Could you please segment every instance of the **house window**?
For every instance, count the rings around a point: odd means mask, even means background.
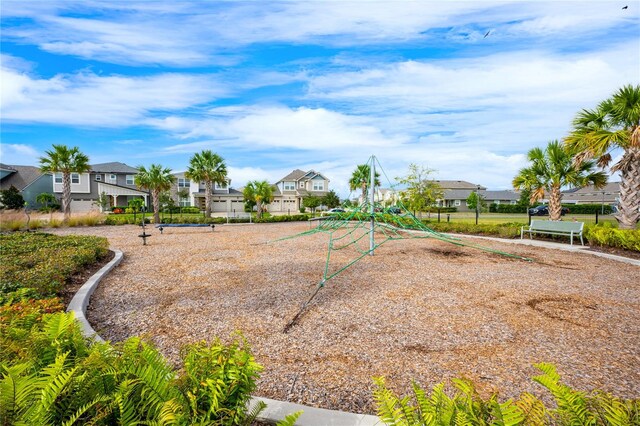
[[[295,186],[293,182],[285,182],[284,185],[284,190],[287,191],[291,191],[295,190]]]
[[[227,189],[227,185],[226,183],[222,184],[220,184],[216,182],[214,186],[216,190],[225,190]]]
[[[126,184],[129,185],[134,185],[134,175],[126,175]]]
[[[98,181],[102,181],[102,175],[98,174],[96,175],[95,176],[95,180]]]
[[[64,183],[63,182],[63,178],[62,173],[55,173],[54,177],[55,179],[55,183],[60,184]]]
[[[516,205],[517,203],[517,201],[515,200],[511,200],[510,203],[512,205]]]
[[[182,207],[189,207],[191,206],[190,201],[188,198],[183,198],[185,199],[180,199],[179,204]]]
[[[456,207],[461,205],[461,200],[455,200],[454,202],[454,206],[456,206]]]
[[[80,182],[80,178],[79,174],[75,173],[72,173],[71,176],[71,183],[74,184],[79,184]]]
[[[313,191],[324,191],[324,182],[322,181],[314,181],[313,184]]]
[[[116,175],[114,174],[110,174],[109,177],[109,181],[113,183],[115,183],[117,179]]]
[[[180,188],[188,188],[189,186],[189,180],[185,178],[178,178],[177,180],[179,189]]]
[[[302,182],[302,180],[299,184],[299,188],[304,188],[305,186],[305,182]]]

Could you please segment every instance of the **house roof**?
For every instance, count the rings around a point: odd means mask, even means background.
[[[303,171],[299,169],[295,169],[290,173],[280,180],[279,182],[286,181],[296,181],[305,176],[308,172]]]
[[[520,195],[514,191],[504,190],[496,190],[494,191],[490,190],[485,191],[480,191],[480,196],[487,200],[519,200]]]
[[[466,200],[469,196],[474,189],[475,191],[475,186],[472,191],[472,189],[445,189],[443,192],[443,198],[446,200],[456,200],[454,199]]]
[[[104,163],[94,164],[90,166],[92,172],[99,173],[138,173],[138,169],[127,165],[123,163],[119,162],[110,162],[108,163]]]
[[[32,166],[23,166],[13,165],[9,166],[3,164],[3,169],[14,171],[5,177],[0,184],[2,189],[10,188],[12,185],[21,191],[36,180],[43,174],[38,167]]]
[[[478,185],[466,181],[458,180],[434,180],[434,182],[441,186],[442,189],[468,189],[473,190],[477,189]],[[480,185],[480,190],[486,190],[486,187]]]
[[[16,171],[14,167],[12,166],[1,163],[0,164],[0,170],[15,171]]]
[[[582,188],[565,191],[562,192],[567,195],[572,194],[598,194],[601,196],[603,192],[608,193],[620,193],[620,182],[610,182],[605,185],[605,187],[600,189],[596,189],[591,185]]]

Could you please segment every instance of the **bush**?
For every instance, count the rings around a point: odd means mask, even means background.
[[[437,222],[423,221],[426,225],[435,231],[445,233],[454,233],[498,236],[504,238],[519,238],[522,224],[518,223],[488,224],[479,224],[459,222]]]
[[[59,292],[67,280],[74,274],[107,255],[108,251],[108,242],[105,238],[86,236],[56,236],[44,233],[16,233],[0,235],[0,294],[6,294],[22,288],[31,288],[36,290],[41,297],[53,296]]]
[[[560,376],[552,364],[541,363],[534,366],[543,373],[532,380],[540,384],[550,392],[555,400],[555,408],[547,408],[543,402],[530,393],[523,393],[517,401],[508,400],[502,403],[498,401],[498,394],[493,394],[487,399],[480,397],[472,382],[462,379],[456,379],[452,381],[457,393],[451,398],[444,392],[444,382],[435,386],[430,395],[417,384],[413,383],[413,401],[408,397],[400,398],[387,388],[383,378],[375,378],[376,389],[374,391],[378,414],[385,424],[414,426],[421,425],[605,425],[628,425],[637,424],[640,419],[640,400],[623,400],[601,391],[596,391],[591,394],[575,390],[560,382]]]
[[[611,223],[606,222],[598,225],[586,226],[584,234],[590,245],[596,245],[601,247],[606,246],[640,252],[640,230],[628,230],[615,228]]]
[[[17,210],[21,209],[25,207],[25,201],[19,190],[15,186],[11,185],[10,188],[4,190],[0,190],[0,202],[5,208]]]
[[[201,213],[201,210],[197,207],[182,207],[181,210],[182,213],[191,214],[196,214]]]
[[[566,204],[562,206],[569,209],[571,214],[597,214],[595,213],[601,214],[604,206],[604,214],[612,214],[612,205],[592,204]]]
[[[528,207],[523,205],[499,204],[492,203],[489,207],[489,212],[500,213],[510,213],[508,214],[524,213],[526,214],[528,210]]]
[[[4,424],[84,424],[88,422],[95,425],[130,424],[173,424],[180,425],[207,424],[226,425],[247,424],[253,421],[245,406],[261,369],[243,340],[237,339],[227,346],[217,341],[210,345],[202,343],[190,346],[183,353],[184,373],[177,373],[151,344],[135,337],[113,346],[108,343],[94,343],[86,341],[71,313],[43,314],[43,320],[26,328],[16,324],[10,327],[4,322],[2,329],[11,328],[14,335],[24,336],[22,350],[12,352],[13,347],[2,346],[3,362],[1,366],[0,393],[2,400],[0,415]]]

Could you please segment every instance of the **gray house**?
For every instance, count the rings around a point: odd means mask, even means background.
[[[562,200],[563,204],[594,204],[617,205],[620,198],[620,182],[608,182],[604,188],[600,189],[595,189],[592,185],[578,189],[574,189],[563,191],[563,196]]]
[[[41,173],[39,167],[0,164],[0,189],[4,190],[8,189],[12,186],[19,190],[25,201],[28,208],[36,209],[43,206],[36,202],[36,198],[39,194],[46,193],[52,193],[52,184],[53,180],[51,175]]]
[[[205,208],[205,188],[204,183],[194,181],[187,179],[184,172],[172,174],[176,177],[176,181],[171,190],[172,195],[177,204],[183,207],[197,207],[203,211]],[[212,201],[211,212],[235,212],[240,213],[244,211],[244,206],[243,195],[241,191],[231,187],[231,180],[229,179],[226,184],[221,184],[215,183],[212,192]],[[180,197],[177,193],[185,191],[188,193],[188,197]]]
[[[138,170],[123,163],[117,162],[90,165],[90,172],[81,174],[71,173],[71,212],[83,212],[100,209],[99,199],[103,193],[108,199],[108,208],[118,206],[127,206],[129,200],[136,198],[143,198],[146,205],[149,205],[149,193],[140,190],[134,183],[134,178]],[[52,185],[54,194],[60,199],[63,190],[61,173],[54,173]]]
[[[329,191],[329,179],[320,173],[313,170],[306,172],[300,169],[296,169],[278,181],[274,186],[273,199],[272,203],[268,206],[269,212],[297,212],[303,205],[302,203],[304,198],[309,196],[324,197]]]

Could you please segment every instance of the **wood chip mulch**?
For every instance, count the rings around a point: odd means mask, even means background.
[[[328,236],[321,234],[265,244],[278,238],[310,229],[306,223],[217,226],[214,233],[207,228],[166,228],[163,235],[153,228],[147,247],[141,244],[138,226],[59,229],[55,233],[81,233],[104,236],[125,254],[121,264],[105,278],[94,295],[88,312],[89,321],[105,339],[118,341],[134,335],[148,335],[171,361],[179,365],[179,350],[186,343],[217,337],[228,341],[236,330],[241,330],[264,368],[256,395],[325,408],[374,414],[371,376],[385,376],[390,387],[402,393],[409,393],[412,379],[427,387],[461,375],[472,379],[484,395],[497,390],[504,399],[528,391],[541,396],[547,393],[529,379],[536,374],[533,362],[553,362],[567,384],[582,390],[603,389],[625,398],[640,397],[640,267],[590,255],[489,241],[479,244],[534,259],[533,263],[429,239],[390,241],[328,282],[288,334],[281,331],[320,281],[327,254]],[[352,251],[333,251],[331,268],[339,268],[355,256]]]

